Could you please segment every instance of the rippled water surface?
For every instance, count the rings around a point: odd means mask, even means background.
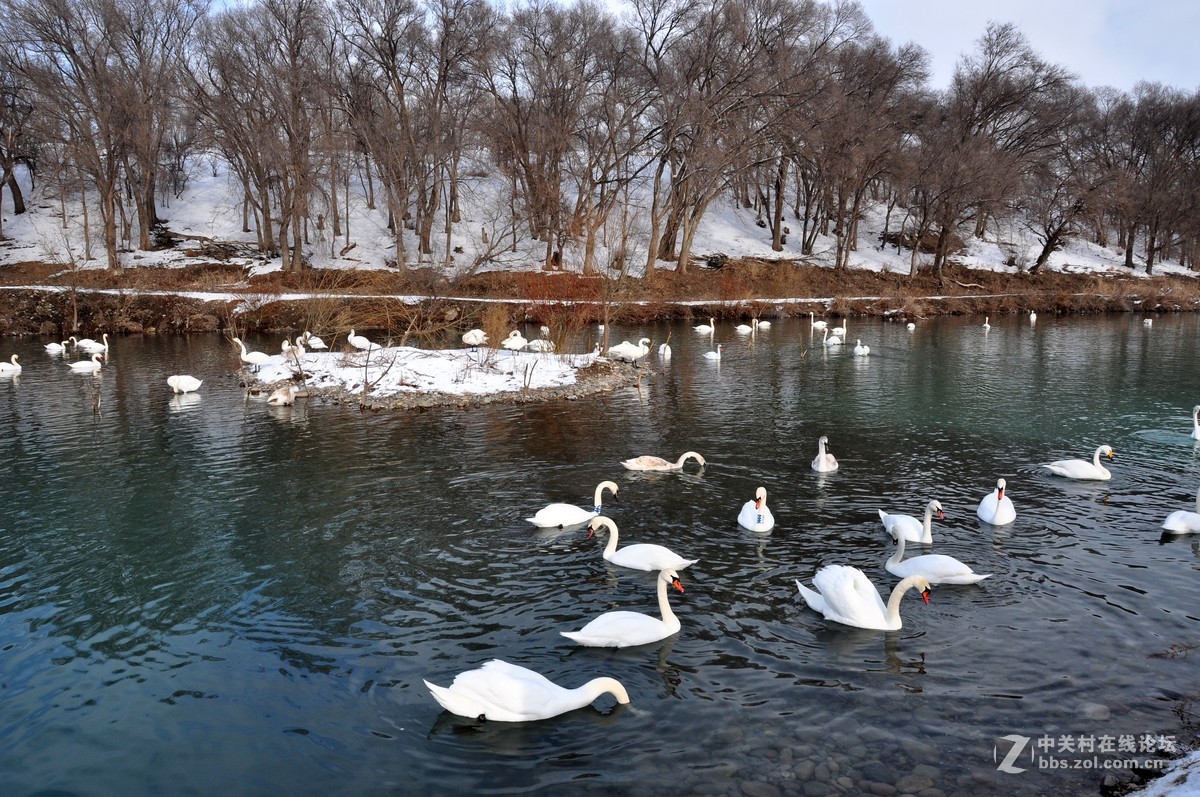
[[[1200,639],[1196,593],[1200,546],[1194,538],[1161,539],[1158,528],[1169,511],[1193,507],[1200,474],[1189,409],[1200,400],[1196,368],[1200,319],[1190,315],[1155,319],[999,319],[985,335],[978,319],[938,319],[917,327],[851,319],[849,335],[871,345],[868,359],[822,347],[806,321],[777,321],[753,340],[719,324],[720,364],[701,359],[711,340],[683,325],[614,330],[621,337],[670,338],[674,358],[649,362],[641,388],[569,403],[375,414],[338,406],[271,407],[242,395],[234,351],[218,337],[116,339],[100,380],[74,375],[38,341],[5,342],[26,367],[20,377],[0,379],[0,776],[4,794],[384,794],[427,793],[818,794],[886,782],[911,791],[1057,793],[1096,788],[1100,771],[998,773],[993,749],[999,736],[1182,734],[1171,709],[1198,683],[1197,658],[1152,655]],[[903,630],[881,633],[834,626],[806,607],[795,592],[823,563],[855,564],[886,594],[894,584],[877,509],[918,515],[931,497],[945,505],[931,551],[952,554],[993,577],[974,587],[935,587],[928,607],[913,592],[902,602]],[[611,567],[585,531],[537,532],[524,519],[552,500],[589,506],[594,485],[608,478],[621,484],[620,502],[605,504],[626,542],[659,542],[701,561],[681,574],[686,592],[670,597],[683,629],[664,643],[616,651],[577,647],[559,635],[614,607],[654,613],[654,575]],[[633,702],[617,708],[610,698],[550,721],[523,725],[479,724],[442,713],[425,688],[499,656],[572,687],[603,673],[623,682]],[[1104,442],[1118,451],[1110,483],[1067,482],[1038,469],[1038,462],[1089,455]],[[645,452],[672,458],[692,448],[709,460],[680,474],[628,474],[618,461]],[[1002,475],[1019,512],[1014,525],[995,529],[976,520],[975,505]],[[735,517],[762,484],[778,525],[766,536],[739,529]],[[200,394],[174,399],[164,381],[173,372],[204,378]],[[808,467],[825,433],[842,469],[822,476]]]

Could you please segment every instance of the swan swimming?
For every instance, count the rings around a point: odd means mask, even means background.
[[[18,362],[18,355],[13,353],[9,362],[0,361],[0,373],[18,373],[22,371],[22,367]]]
[[[810,311],[810,325],[812,329],[826,329],[828,325],[827,321],[822,319],[822,320],[815,319],[815,313]]]
[[[62,341],[61,343],[53,342],[45,345],[46,353],[55,354],[63,353],[69,346],[69,341]]]
[[[290,406],[294,404],[296,396],[299,392],[299,388],[293,384],[287,384],[276,389],[268,398],[266,404],[276,406]]]
[[[102,355],[98,352],[92,354],[91,358],[87,360],[82,360],[69,363],[69,367],[76,372],[95,372],[100,371]]]
[[[885,563],[886,570],[901,579],[916,575],[923,576],[932,584],[947,584],[960,585],[973,584],[988,578],[991,574],[978,574],[973,572],[970,567],[953,557],[939,554],[925,554],[903,560],[906,542],[904,535],[891,538],[898,549]]]
[[[201,385],[203,381],[189,375],[173,375],[167,378],[167,382],[175,394],[186,394],[197,390]]]
[[[746,502],[739,511],[738,523],[749,530],[757,532],[766,532],[771,530],[775,523],[772,513],[766,503],[767,492],[765,487],[760,486],[756,490],[754,500]]]
[[[628,470],[641,471],[670,471],[681,470],[689,459],[695,459],[702,468],[707,464],[704,457],[695,451],[686,451],[674,462],[652,455],[645,455],[625,460],[620,463]]]
[[[537,511],[536,515],[525,519],[540,528],[562,528],[585,523],[600,515],[602,507],[602,500],[603,492],[607,490],[613,494],[614,501],[619,498],[619,486],[613,481],[603,481],[596,486],[594,493],[594,510],[590,511],[574,505],[565,503],[552,503]]]
[[[616,680],[610,677],[595,678],[574,689],[561,687],[535,671],[494,658],[476,669],[458,673],[449,687],[442,687],[423,680],[435,700],[447,711],[458,716],[502,722],[521,722],[547,719],[589,705],[600,695],[611,694],[619,704],[628,704],[630,699],[626,689]]]
[[[818,441],[818,452],[816,457],[812,461],[811,466],[814,471],[823,472],[831,472],[838,469],[838,463],[833,454],[826,451],[826,447],[828,443],[828,436],[822,435]]]
[[[1194,439],[1200,440],[1200,405],[1194,406],[1192,411],[1193,429],[1189,435]]]
[[[844,342],[841,336],[835,335],[830,336],[830,332],[827,328],[823,334],[823,345],[827,346],[842,345]]]
[[[1162,528],[1165,532],[1172,534],[1187,534],[1200,533],[1200,492],[1198,492],[1196,502],[1195,511],[1179,510],[1172,512],[1163,523]]]
[[[797,579],[796,584],[802,597],[810,608],[822,614],[827,620],[854,627],[877,630],[899,630],[902,626],[899,607],[903,595],[910,589],[918,589],[925,603],[929,604],[930,584],[925,577],[918,575],[909,576],[894,587],[885,606],[876,588],[859,569],[845,565],[829,565],[820,569],[812,579],[817,591],[809,590]]]
[[[723,344],[718,344],[716,350],[705,352],[704,355],[705,359],[717,360],[721,359],[723,348]]]
[[[103,353],[107,352],[109,346],[107,333],[102,333],[102,342],[98,342],[89,338],[85,338],[77,341],[75,346],[87,352],[98,352]]]
[[[680,622],[673,612],[668,599],[667,586],[672,586],[682,594],[684,589],[674,569],[662,569],[657,576],[657,595],[661,619],[635,612],[618,610],[607,612],[596,617],[578,631],[559,633],[583,646],[621,648],[657,642],[678,632],[681,626]]]
[[[697,332],[702,333],[713,333],[715,330],[715,320],[710,317],[708,324],[702,324],[696,325],[692,328]]]
[[[977,509],[977,515],[983,521],[995,526],[1006,525],[1013,522],[1016,516],[1014,504],[1005,493],[1006,487],[1006,481],[1001,477],[997,482],[996,490],[986,495],[981,501]]]
[[[931,530],[932,518],[935,511],[939,519],[945,519],[942,506],[938,500],[934,499],[928,502],[926,506],[923,521],[919,521],[913,516],[901,514],[890,514],[878,509],[880,518],[886,531],[894,537],[903,536],[907,541],[928,544],[933,543]]]
[[[663,570],[669,568],[684,569],[696,563],[698,559],[686,559],[662,545],[641,543],[629,545],[618,549],[618,530],[616,524],[609,518],[602,516],[594,517],[589,525],[589,537],[594,536],[599,529],[607,529],[610,536],[602,555],[605,560],[615,565],[643,571]]]
[[[1079,459],[1071,459],[1055,461],[1041,466],[1055,474],[1068,478],[1080,480],[1111,480],[1112,473],[1101,464],[1100,457],[1106,455],[1111,461],[1115,455],[1113,449],[1107,445],[1102,445],[1096,449],[1092,462]]]
[[[862,345],[861,339],[856,340],[856,345],[853,350],[854,355],[859,356],[866,356],[870,354],[870,347]]]

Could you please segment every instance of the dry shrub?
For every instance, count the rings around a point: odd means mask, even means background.
[[[514,324],[509,306],[499,303],[487,303],[484,308],[479,321],[479,327],[487,334],[488,345],[494,348],[499,347],[502,340],[507,337],[514,327]]]

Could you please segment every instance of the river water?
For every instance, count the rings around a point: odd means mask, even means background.
[[[0,775],[3,794],[319,794],[323,795],[576,793],[765,795],[885,792],[1042,794],[1093,791],[1116,752],[1080,752],[1077,747],[1184,734],[1172,710],[1197,690],[1200,654],[1161,654],[1200,641],[1196,588],[1200,540],[1159,536],[1169,511],[1194,507],[1200,471],[1189,411],[1200,399],[1196,369],[1200,316],[1159,316],[1149,328],[1136,316],[1037,320],[945,318],[905,325],[851,319],[849,335],[871,345],[869,358],[822,346],[806,320],[779,320],[752,338],[719,324],[720,363],[703,359],[712,342],[686,324],[614,329],[615,337],[669,339],[675,356],[649,362],[642,386],[574,402],[389,414],[321,404],[270,408],[238,387],[236,351],[216,336],[116,338],[100,379],[73,374],[38,341],[6,341],[0,355],[21,354],[22,375],[0,380]],[[858,631],[828,622],[801,602],[794,584],[830,562],[859,566],[886,596],[896,581],[882,566],[891,552],[876,510],[918,515],[931,497],[946,507],[927,552],[951,554],[992,577],[976,586],[935,586],[928,607],[909,592],[899,632]],[[537,532],[524,519],[552,500],[589,506],[597,482],[618,481],[620,502],[605,504],[626,542],[660,542],[700,562],[680,574],[686,591],[670,597],[683,629],[663,643],[621,650],[581,648],[559,635],[612,608],[655,613],[654,575],[609,566],[586,531]],[[442,712],[421,681],[442,684],[494,657],[530,667],[569,687],[603,674],[623,682],[633,702],[617,708],[611,698],[549,721],[517,725],[472,722]],[[1117,450],[1111,482],[1069,482],[1038,468],[1038,462],[1090,455],[1105,442]],[[679,474],[629,474],[618,461],[644,453],[674,458],[687,449],[703,453],[709,465]],[[1018,512],[1015,524],[994,529],[975,518],[976,503],[1003,476]],[[778,525],[765,536],[738,527],[738,508],[764,485]],[[842,468],[822,476],[808,466],[824,433]],[[164,382],[172,372],[204,378],[199,394],[175,399]],[[1012,772],[998,770],[1008,735],[1029,739]]]

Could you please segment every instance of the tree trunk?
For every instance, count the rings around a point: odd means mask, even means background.
[[[772,224],[772,251],[779,252],[783,250],[783,225],[784,191],[787,168],[787,159],[781,155],[777,172],[774,189],[775,191]]]

